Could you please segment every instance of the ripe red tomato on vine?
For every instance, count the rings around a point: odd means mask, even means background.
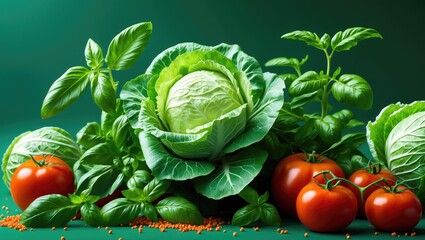
[[[21,164],[15,171],[12,176],[10,184],[10,189],[12,197],[15,202],[20,209],[24,210],[29,206],[32,201],[41,196],[51,194],[58,194],[67,195],[74,192],[75,185],[74,182],[74,177],[72,169],[61,159],[51,155],[39,155],[31,157],[33,158]]]
[[[349,180],[356,185],[360,187],[365,187],[381,179],[385,179],[388,181],[377,183],[380,185],[374,185],[369,187],[364,191],[362,197],[359,190],[350,184],[346,185],[349,189],[353,191],[357,199],[358,206],[358,210],[357,217],[361,218],[365,218],[365,209],[364,211],[365,202],[372,192],[380,188],[380,186],[386,186],[387,183],[394,186],[396,182],[395,176],[389,171],[385,169],[382,169],[380,164],[370,164],[368,169],[364,169],[358,170],[350,175]]]
[[[295,217],[297,216],[296,207],[296,199],[302,188],[312,181],[313,176],[324,170],[329,170],[338,177],[344,178],[345,174],[339,165],[334,161],[322,155],[314,153],[309,154],[303,153],[297,153],[288,156],[279,162],[275,168],[272,178],[271,188],[271,192],[277,207],[282,211],[288,215]],[[323,176],[318,176],[316,180],[321,183],[325,183]]]

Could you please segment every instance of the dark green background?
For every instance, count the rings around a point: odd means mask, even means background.
[[[74,135],[87,122],[100,120],[100,112],[92,101],[88,92],[66,111],[50,119],[42,120],[40,116],[40,107],[50,85],[71,66],[85,65],[84,50],[88,38],[94,39],[103,49],[105,54],[110,40],[123,29],[135,23],[150,20],[153,24],[153,35],[143,55],[131,70],[115,73],[116,80],[120,81],[120,85],[144,71],[152,59],[164,49],[181,42],[192,41],[208,45],[215,45],[222,42],[239,44],[245,52],[256,58],[262,65],[271,58],[282,56],[303,58],[308,52],[310,59],[305,69],[321,70],[326,66],[322,53],[302,43],[279,38],[285,33],[295,30],[310,30],[321,35],[326,32],[332,35],[338,31],[354,26],[373,27],[383,35],[383,39],[373,39],[362,42],[350,51],[334,55],[334,66],[341,65],[344,73],[355,73],[368,80],[374,90],[375,98],[373,109],[366,111],[355,111],[359,119],[365,121],[374,120],[381,109],[389,104],[397,102],[409,103],[416,100],[424,100],[425,38],[425,2],[420,0],[404,1],[378,0],[374,1],[310,0],[287,1],[267,0],[217,0],[213,1],[165,0],[146,1],[126,0],[71,0],[67,1],[47,0],[23,0],[5,1],[1,0],[0,5],[0,149],[1,155],[14,137],[25,131],[47,126],[56,126],[64,128]],[[2,188],[1,205],[7,197],[3,195],[6,191]],[[263,69],[282,73],[282,69]]]

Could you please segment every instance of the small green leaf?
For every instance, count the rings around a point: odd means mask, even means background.
[[[370,38],[379,38],[383,39],[379,32],[371,28],[355,27],[353,27],[337,33],[332,37],[331,44],[332,49],[337,52],[349,50],[353,47],[357,45],[359,41],[364,40]]]
[[[304,42],[308,45],[310,45],[318,49],[323,50],[325,49],[325,47],[321,41],[321,40],[317,34],[312,32],[306,31],[301,31],[297,30],[283,35],[282,38],[290,39],[295,40],[303,41]]]
[[[87,203],[83,205],[80,210],[82,218],[84,219],[84,222],[90,226],[95,227],[103,226],[105,225],[102,217],[100,208],[96,205],[92,203]]]
[[[126,115],[120,115],[114,122],[112,126],[111,133],[112,137],[115,142],[115,143],[119,148],[123,147],[128,140],[129,134],[129,128],[130,126]]]
[[[106,57],[106,61],[108,65],[108,67],[114,70],[124,70],[129,68],[133,65],[144,50],[150,38],[152,31],[152,24],[149,22],[143,22],[131,26],[125,29],[116,36],[114,38],[109,45],[108,50]]]
[[[261,207],[260,214],[260,220],[267,225],[276,227],[281,225],[281,218],[277,209],[273,205],[268,203],[264,203]]]
[[[119,152],[117,148],[114,143],[110,141],[106,141],[99,144],[89,149],[82,155],[80,159],[80,163],[85,164],[109,165],[113,165],[113,161],[118,155],[119,157]]]
[[[71,200],[64,196],[59,194],[51,194],[42,196],[33,201],[28,207],[22,214],[20,219],[20,223],[28,227],[58,227],[66,225],[77,213],[80,207],[79,205],[74,205]]]
[[[339,80],[333,84],[331,89],[332,93],[337,101],[362,109],[366,110],[371,108],[373,101],[373,93],[371,88],[367,81],[357,75],[351,74],[345,74],[340,76]]]
[[[300,68],[302,64],[300,62],[298,59],[294,58],[278,57],[280,58],[276,58],[272,59],[265,63],[265,66],[268,67],[286,67],[293,68],[297,73],[300,72]]]
[[[146,200],[150,202],[157,200],[160,197],[167,191],[171,183],[169,180],[160,180],[157,178],[153,178],[143,189],[143,194],[147,196]]]
[[[352,148],[357,148],[361,146],[366,140],[366,134],[363,132],[360,132],[356,133],[349,133],[342,136],[341,140],[333,144],[326,150],[322,153],[331,152],[340,152],[342,148],[343,149]]]
[[[341,72],[341,67],[338,67],[334,72],[332,75],[332,79],[336,79],[337,77]]]
[[[91,194],[100,196],[102,198],[113,193],[124,181],[123,175],[115,168],[111,165],[88,165],[88,167],[83,165],[85,168],[89,168],[79,178],[77,182],[77,191],[76,189],[77,194],[86,189],[90,189]]]
[[[340,120],[341,124],[345,125],[346,124],[351,120],[354,118],[354,114],[350,110],[346,109],[341,109],[343,110],[334,113],[331,115]]]
[[[353,155],[351,159],[352,169],[353,173],[354,172],[358,170],[364,169],[368,169],[370,160],[365,157],[361,155]]]
[[[43,102],[41,110],[41,116],[43,119],[51,117],[57,114],[67,108],[79,98],[87,87],[89,83],[89,76],[91,72],[87,68],[80,66],[69,68],[61,77],[60,77],[52,84]]]
[[[313,92],[304,94],[299,96],[293,97],[290,103],[291,104],[291,108],[295,109],[297,108],[301,108],[308,104],[309,103],[317,101],[320,101],[320,99],[318,98],[320,90],[318,90]]]
[[[90,122],[85,125],[82,129],[78,131],[77,136],[77,142],[84,147],[88,149],[94,146],[103,142],[105,142],[105,138],[103,135],[103,133],[99,124],[95,122]]]
[[[182,197],[176,196],[168,197],[158,202],[156,208],[160,216],[165,220],[172,223],[185,223],[194,224],[198,225],[203,223],[203,218],[197,207],[192,203]]]
[[[289,87],[288,92],[291,97],[301,96],[301,95],[314,92],[321,89],[322,88],[326,85],[328,81],[326,77],[320,75],[314,71],[309,71],[307,72],[306,72],[295,80],[293,82]]]
[[[130,200],[134,202],[138,202],[138,203],[142,202],[146,200],[147,196],[142,189],[135,187],[136,188],[127,189],[122,191],[123,196]]]
[[[243,207],[236,211],[232,219],[231,224],[237,226],[245,226],[260,219],[261,211],[260,206],[250,204],[248,205]]]
[[[342,130],[340,120],[336,118],[331,115],[328,115],[323,118],[324,119],[320,118],[316,119],[314,123],[315,128],[316,128],[318,133],[323,141],[329,144],[333,144],[341,139]]]
[[[116,108],[116,92],[115,87],[106,74],[100,72],[96,74],[92,75],[91,82],[91,91],[92,97],[97,106],[103,111],[109,113],[114,113]]]
[[[150,220],[154,222],[158,222],[158,215],[157,211],[155,207],[152,203],[148,202],[142,202],[140,203],[141,209],[142,214],[148,218]]]
[[[325,33],[321,38],[320,41],[323,47],[323,49],[327,49],[329,46],[331,42],[331,39],[329,34]]]
[[[128,188],[132,188],[136,187],[142,189],[146,186],[147,182],[148,183],[152,180],[152,176],[151,175],[148,171],[144,170],[136,170],[132,176],[127,182],[127,186]]]
[[[244,199],[244,200],[250,204],[256,204],[258,200],[259,196],[256,190],[249,186],[246,186],[239,194],[240,197]]]
[[[317,135],[318,134],[316,129],[315,128],[315,119],[309,119],[305,120],[303,125],[298,128],[295,134],[294,140],[295,140],[296,145],[301,146],[302,146],[304,142],[310,139],[314,139]]]
[[[85,55],[86,61],[88,66],[93,68],[96,69],[102,67],[104,62],[103,55],[102,51],[100,47],[96,42],[91,39],[89,39],[86,45],[85,51]]]
[[[267,190],[265,193],[258,198],[258,203],[259,205],[263,205],[264,203],[268,201],[269,197],[269,193]]]
[[[79,196],[74,194],[68,194],[68,197],[73,204],[75,205],[79,205],[83,203],[83,199]]]
[[[141,209],[140,204],[125,198],[118,198],[113,200],[102,207],[101,211],[102,217],[103,215],[104,223],[108,226],[117,226],[121,224],[127,224],[136,218],[139,214]]]

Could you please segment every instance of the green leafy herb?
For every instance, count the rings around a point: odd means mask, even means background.
[[[249,203],[249,204],[241,208],[234,213],[232,220],[232,225],[243,226],[249,225],[259,220],[267,225],[274,226],[279,226],[281,223],[281,219],[278,210],[271,204],[267,202],[269,197],[269,193],[267,192],[260,196],[258,194],[253,188],[247,186],[239,194],[243,199]]]
[[[145,48],[150,38],[152,31],[152,26],[150,22],[143,22],[131,26],[125,29],[114,38],[110,43],[106,57],[104,60],[102,50],[98,44],[90,38],[86,44],[85,53],[86,62],[89,68],[79,66],[70,68],[52,84],[43,102],[41,113],[42,118],[48,118],[53,116],[64,110],[76,101],[87,88],[90,83],[92,97],[94,101],[99,107],[103,111],[111,113],[115,111],[117,84],[114,80],[111,70],[124,70],[130,68],[141,54]],[[108,66],[103,69],[104,61]]]
[[[346,166],[346,174],[351,172],[349,160],[356,150],[365,140],[365,133],[357,133],[346,138],[345,134],[353,133],[353,128],[364,124],[356,119],[350,110],[346,109],[331,113],[330,97],[333,96],[336,101],[357,108],[366,110],[371,108],[373,101],[373,93],[371,87],[365,79],[355,74],[342,74],[342,68],[338,66],[333,70],[332,60],[335,53],[349,50],[363,40],[371,38],[383,38],[376,30],[370,28],[354,27],[339,32],[332,36],[326,33],[320,37],[317,33],[306,31],[296,31],[285,34],[281,38],[301,41],[322,51],[326,58],[326,68],[319,72],[310,70],[303,72],[302,68],[307,60],[307,57],[302,60],[291,58],[275,58],[265,64],[269,67],[283,67],[292,68],[296,74],[287,73],[283,74],[291,101],[285,105],[280,112],[275,124],[269,134],[275,134],[276,137],[266,139],[273,141],[273,145],[280,146],[286,144],[290,146],[286,153],[282,152],[280,156],[273,157],[277,160],[282,158],[287,153],[300,151],[309,152],[326,152],[327,156],[337,160],[336,156],[340,157],[341,164]],[[304,106],[320,103],[321,111],[310,113],[305,112]]]
[[[57,227],[66,225],[77,213],[80,207],[79,205],[75,205],[70,199],[65,196],[58,194],[53,194],[49,195],[46,195],[38,198],[30,204],[26,210],[22,214],[20,219],[20,223],[28,227]]]
[[[194,224],[198,225],[203,223],[203,218],[201,214],[195,205],[182,197],[175,196],[173,197],[168,197],[158,202],[156,206],[157,211],[163,219],[172,223],[187,223]]]

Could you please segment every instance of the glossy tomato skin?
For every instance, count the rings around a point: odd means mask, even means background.
[[[329,170],[338,177],[346,178],[342,169],[332,160],[316,153],[315,157],[320,161],[315,163],[311,162],[306,162],[309,156],[304,153],[298,153],[289,156],[280,161],[277,165],[272,176],[271,191],[276,205],[279,209],[288,215],[293,217],[297,217],[296,208],[296,199],[298,194],[304,186],[311,182],[314,175],[324,170]],[[323,175],[316,178],[319,182],[324,183]]]
[[[299,219],[306,227],[313,231],[320,232],[337,232],[342,230],[345,228],[355,219],[357,211],[357,202],[355,197],[351,190],[341,185],[336,186],[328,190],[319,185],[315,182],[311,182],[302,189],[299,194],[296,201],[296,208]]]
[[[352,174],[348,179],[357,186],[364,187],[378,180],[383,178],[389,180],[387,181],[390,185],[394,186],[396,179],[393,174],[389,171],[384,169],[380,170],[379,173],[375,174],[363,169],[362,170],[358,170]],[[379,186],[372,186],[364,192],[363,201],[359,190],[353,186],[349,184],[345,185],[351,190],[352,190],[355,195],[357,199],[358,206],[358,210],[357,217],[362,218],[366,217],[364,208],[366,199],[370,196],[370,194],[379,188]],[[387,186],[383,181],[378,185]]]
[[[34,160],[29,160],[20,165],[15,171],[11,178],[10,189],[12,197],[19,208],[25,210],[33,200],[41,196],[54,193],[58,194],[67,195],[74,192],[74,176],[71,168],[62,160],[56,157],[48,155],[45,156],[40,155],[38,156],[34,156]],[[44,156],[45,166],[39,166],[33,161],[42,162]]]
[[[376,228],[381,231],[392,232],[407,232],[412,231],[414,227],[418,224],[422,216],[422,207],[420,201],[412,191],[408,190],[399,193],[387,192],[383,189],[378,189],[372,193],[366,201],[365,206],[365,210],[366,216],[370,223]]]

